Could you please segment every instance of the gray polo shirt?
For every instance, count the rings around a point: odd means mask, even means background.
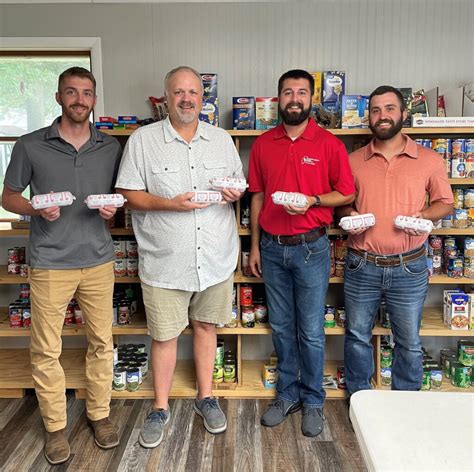
[[[139,249],[139,272],[141,280],[146,284],[158,287],[198,292],[229,278],[236,267],[238,252],[238,236],[233,204],[212,204],[207,208],[184,212],[156,211],[132,211],[132,222]],[[139,129],[132,134],[125,149],[116,186],[124,189],[145,191],[164,198],[172,198],[179,194],[195,190],[208,190],[210,178],[228,176],[243,177],[241,161],[231,138],[227,132],[203,122],[199,122],[196,134],[189,144],[182,139],[167,119]]]
[[[115,138],[101,133],[91,126],[91,138],[78,151],[60,137],[57,125],[59,117],[52,125],[23,136],[15,144],[4,181],[5,186],[16,192],[21,192],[30,184],[31,196],[50,192],[69,191],[77,198],[71,206],[61,207],[61,215],[58,220],[50,222],[39,216],[31,218],[29,245],[29,260],[31,268],[52,269],[67,269],[93,267],[114,259],[113,242],[106,222],[99,214],[98,210],[89,210],[83,200],[89,195],[113,192],[121,154],[121,146]]]

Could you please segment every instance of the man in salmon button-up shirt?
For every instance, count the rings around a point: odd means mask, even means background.
[[[453,195],[447,177],[443,161],[438,154],[417,144],[401,132],[406,113],[403,97],[397,89],[389,86],[381,86],[372,92],[369,101],[369,115],[370,127],[375,137],[368,145],[350,154],[350,162],[357,190],[355,202],[352,207],[341,207],[338,212],[339,216],[344,216],[371,213],[375,215],[375,226],[365,229],[352,230],[349,234],[344,283],[346,320],[345,352],[346,384],[350,395],[359,390],[371,388],[370,380],[374,372],[373,350],[371,342],[373,325],[382,298],[384,298],[390,317],[395,344],[392,372],[392,390],[419,390],[422,382],[422,353],[419,331],[423,307],[428,285],[428,274],[425,245],[428,234],[417,231],[399,229],[393,224],[397,215],[413,216],[435,221],[452,212]],[[430,202],[426,205],[426,192]]]

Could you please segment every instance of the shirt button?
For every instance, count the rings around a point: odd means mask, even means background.
[[[191,166],[191,169],[194,169],[194,166]]]
[[[198,269],[200,269],[200,266],[198,266]]]
[[[191,150],[191,146],[189,146],[188,149]]]
[[[169,169],[167,168],[163,169],[166,171]]]
[[[196,189],[196,186],[194,186],[193,189]]]
[[[200,250],[202,248],[199,247],[196,249]]]
[[[197,230],[200,230],[200,227],[198,227]]]

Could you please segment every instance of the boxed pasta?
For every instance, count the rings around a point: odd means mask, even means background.
[[[368,128],[369,121],[368,110],[368,97],[359,95],[344,95],[342,98],[342,128],[350,129],[351,128]]]
[[[448,300],[447,313],[448,323],[449,327],[453,330],[469,330],[469,312],[470,298],[468,294],[462,293],[460,294],[452,294],[448,296]]]
[[[345,72],[339,71],[327,71],[323,73],[322,85],[323,93],[323,102],[330,102],[341,103],[341,99],[345,92]]]
[[[201,121],[206,122],[212,125],[217,126],[219,125],[219,109],[218,98],[213,96],[208,97],[203,97],[203,104],[202,109],[200,113],[199,118]]]
[[[232,111],[233,121],[233,129],[240,130],[255,129],[255,97],[233,97]]]
[[[275,127],[278,123],[278,97],[256,97],[255,102],[255,129],[260,130],[267,130]]]
[[[322,72],[310,72],[310,73],[314,80],[314,93],[312,97],[312,105],[317,105],[321,103],[321,94],[322,76]]]
[[[201,73],[201,77],[203,85],[203,93],[204,97],[216,97],[217,99],[218,93],[218,74],[214,73]]]

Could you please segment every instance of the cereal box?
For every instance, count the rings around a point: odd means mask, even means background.
[[[342,98],[342,128],[368,128],[368,97],[357,95],[344,95]]]
[[[211,124],[211,125],[218,126],[219,124],[219,112],[218,97],[203,97],[203,105],[199,117],[200,120]]]
[[[334,102],[340,105],[342,97],[345,93],[345,72],[337,71],[327,71],[323,73],[323,81],[322,85],[323,91],[323,102]]]
[[[260,130],[267,130],[275,127],[278,123],[278,97],[256,97],[255,102],[255,129]]]
[[[314,93],[312,97],[312,105],[317,105],[321,103],[321,94],[322,76],[322,72],[310,72],[311,75],[314,79]]]
[[[218,75],[215,73],[201,73],[201,78],[203,83],[204,93],[204,97],[216,97],[217,99],[218,93]]]
[[[255,97],[233,97],[232,113],[233,117],[233,129],[239,130],[254,129],[255,127]]]

